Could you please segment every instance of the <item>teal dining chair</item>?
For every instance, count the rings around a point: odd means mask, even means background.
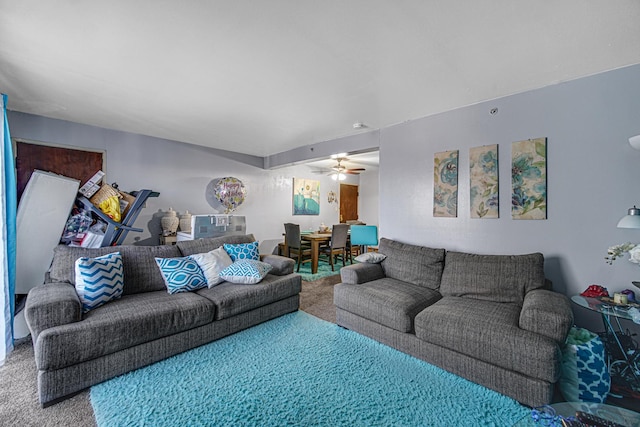
[[[352,247],[360,247],[364,248],[360,252],[366,252],[368,246],[378,246],[378,230],[377,226],[373,225],[351,225],[350,230],[350,242]]]

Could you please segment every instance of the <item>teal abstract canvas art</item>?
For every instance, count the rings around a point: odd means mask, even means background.
[[[300,178],[293,178],[293,215],[320,215],[320,181]]]

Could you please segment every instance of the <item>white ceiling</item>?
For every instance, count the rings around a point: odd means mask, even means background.
[[[487,100],[640,62],[640,2],[636,0],[440,0],[279,0],[175,1],[141,0],[82,1],[0,0],[0,91],[9,95],[8,108],[13,110],[244,153],[264,156],[355,133],[353,122],[362,122],[374,129]]]

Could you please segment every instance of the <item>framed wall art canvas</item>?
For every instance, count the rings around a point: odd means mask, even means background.
[[[512,143],[512,219],[523,220],[538,220],[547,218],[547,138],[538,138]]]
[[[300,178],[293,178],[293,215],[319,215],[320,211],[320,181]]]
[[[469,156],[470,180],[470,217],[490,219],[499,218],[499,190],[498,167],[498,144],[470,148]]]
[[[434,154],[434,194],[433,217],[457,217],[458,170],[458,150],[452,151],[440,152]]]

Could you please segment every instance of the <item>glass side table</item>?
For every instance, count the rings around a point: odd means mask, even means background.
[[[629,427],[640,427],[640,414],[630,410],[606,404],[579,402],[562,402],[549,405],[555,412],[559,416],[565,417],[575,416],[577,411],[579,411],[595,415],[608,421],[616,422],[618,424]],[[541,420],[537,422],[533,420],[532,414],[530,414],[515,423],[513,427],[531,427],[554,426],[562,426],[561,422],[557,423],[547,422]]]
[[[640,352],[636,349],[629,346],[631,338],[626,335],[620,323],[620,319],[633,320],[628,311],[632,307],[629,305],[620,305],[594,297],[586,297],[575,295],[570,298],[575,304],[595,312],[600,313],[604,326],[606,335],[604,344],[607,352],[610,375],[619,379],[622,379],[624,383],[629,385],[632,390],[640,392]]]

